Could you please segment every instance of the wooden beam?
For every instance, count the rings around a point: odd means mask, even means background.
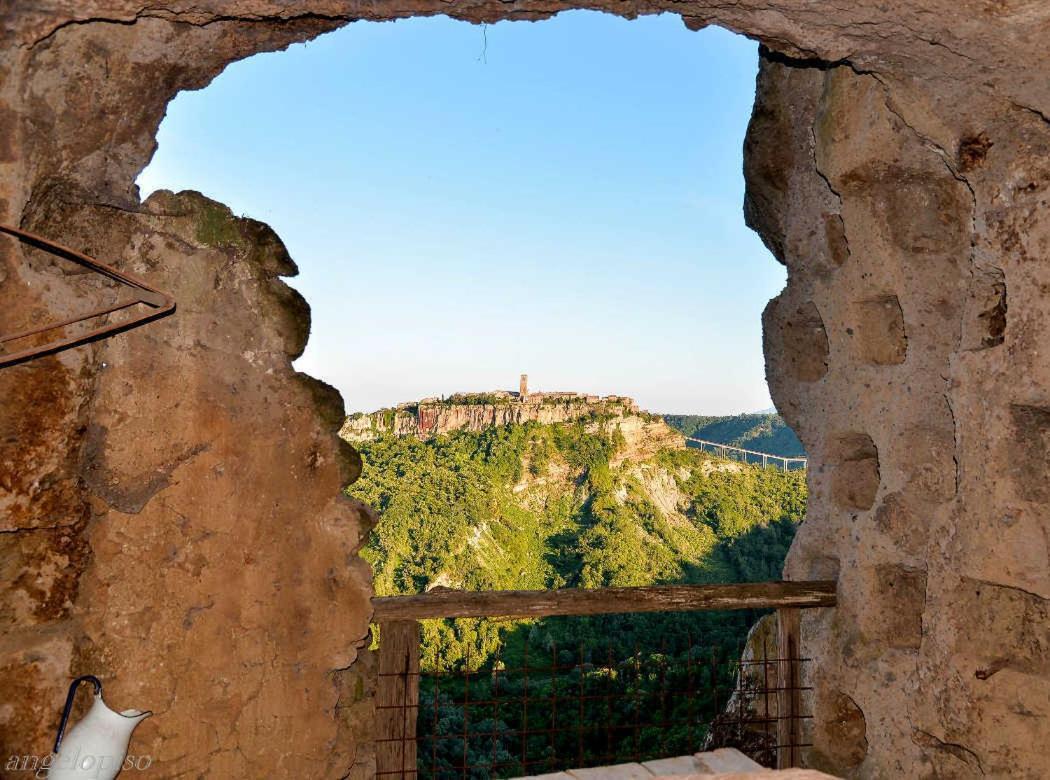
[[[801,752],[801,713],[800,634],[800,610],[796,608],[782,608],[777,611],[778,624],[777,705],[777,769],[786,769],[800,766]]]
[[[379,623],[379,675],[377,685],[377,712],[376,771],[386,777],[417,778],[417,752],[416,731],[419,701],[419,661],[420,627],[416,621],[395,621]]]
[[[372,598],[375,622],[465,617],[540,617],[556,615],[586,615],[640,612],[663,612],[754,609],[781,607],[809,608],[835,606],[836,585],[834,581],[791,582],[781,581],[761,583],[602,588],[529,591],[498,591],[474,592],[443,590],[416,595]]]

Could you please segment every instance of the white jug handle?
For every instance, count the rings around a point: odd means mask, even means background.
[[[65,705],[54,745],[54,753],[58,754],[74,701],[77,690],[80,683],[89,681],[93,684],[96,697],[101,696],[102,690],[102,683],[98,678],[92,675],[83,675],[73,680],[69,688]]]

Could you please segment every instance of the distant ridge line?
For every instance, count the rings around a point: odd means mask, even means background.
[[[771,460],[780,462],[782,470],[786,471],[790,470],[792,464],[802,464],[797,468],[806,469],[808,465],[808,459],[804,457],[787,457],[738,447],[722,443],[692,437],[684,436],[686,441],[694,442],[700,445],[699,449],[704,452],[708,446],[718,457],[733,459],[729,453],[739,453],[741,462],[750,464],[752,462],[746,459],[748,455],[761,458],[762,466],[767,466]]]

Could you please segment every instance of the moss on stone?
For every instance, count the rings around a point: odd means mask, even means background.
[[[250,249],[252,261],[266,271],[275,275],[285,277],[298,275],[298,267],[291,258],[284,243],[274,230],[266,223],[246,217],[236,218],[236,224],[244,240]]]
[[[202,196],[197,204],[197,218],[196,239],[205,245],[220,248],[227,248],[231,247],[245,250],[249,248],[235,218],[229,208]]]

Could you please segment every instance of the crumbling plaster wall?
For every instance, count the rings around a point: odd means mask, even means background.
[[[0,11],[0,216],[140,273],[178,298],[176,315],[113,338],[0,372],[0,568],[7,584],[0,599],[0,743],[3,755],[46,752],[68,675],[101,672],[113,703],[158,711],[137,732],[132,751],[153,756],[156,775],[306,777],[368,775],[368,659],[357,654],[367,629],[369,581],[355,553],[372,521],[367,511],[337,495],[359,464],[334,438],[343,407],[336,392],[290,369],[308,333],[308,308],[279,278],[295,269],[274,233],[195,194],[159,194],[140,204],[132,181],[149,159],[166,104],[177,91],[202,87],[232,60],[315,36],[355,19],[445,13],[474,21],[542,18],[568,7],[593,7],[628,15],[671,10],[693,28],[716,22],[767,44],[747,150],[747,216],[789,270],[789,285],[766,311],[767,360],[774,397],[811,452],[811,508],[786,567],[791,578],[839,576],[841,606],[806,619],[806,652],[817,660],[813,764],[860,776],[1047,776],[1048,719],[1048,522],[1050,447],[1050,368],[1039,352],[1050,325],[1047,196],[1050,179],[1050,56],[1044,51],[1050,8],[1040,0],[933,0],[921,4],[782,0],[711,2],[412,1],[173,0],[160,7],[122,0],[35,0]],[[8,240],[0,243],[0,332],[112,296],[111,288]]]

